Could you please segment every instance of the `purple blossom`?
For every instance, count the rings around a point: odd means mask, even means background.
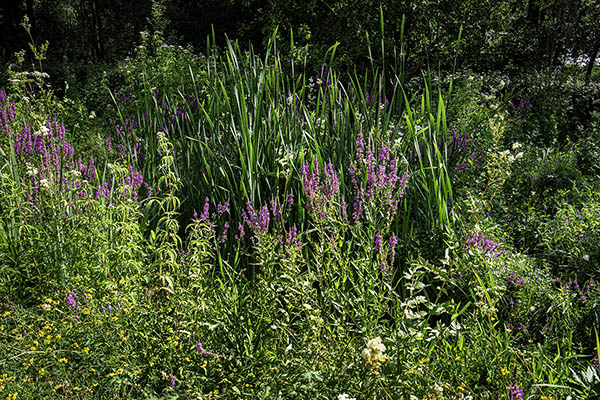
[[[401,177],[398,168],[397,161],[388,141],[375,153],[371,146],[367,147],[363,135],[359,132],[356,139],[357,149],[348,169],[350,180],[353,186],[354,198],[352,217],[355,223],[358,223],[365,213],[372,215],[382,212],[389,218],[396,215],[399,199],[404,196],[404,191],[408,183],[409,175],[406,171]]]
[[[391,251],[395,252],[395,248],[398,242],[397,236],[393,233],[392,233],[389,239],[389,243],[388,243],[391,250]]]
[[[315,156],[312,171],[307,163],[301,167],[304,191],[307,199],[306,204],[307,210],[314,212],[314,215],[322,219],[329,213],[334,205],[335,200],[339,192],[339,180],[331,162],[326,165],[321,172],[318,160]]]
[[[249,199],[246,204],[246,210],[241,213],[244,221],[250,229],[254,234],[253,239],[259,236],[265,235],[268,231],[270,220],[270,215],[268,206],[265,204],[257,213],[252,205]],[[243,228],[240,223],[240,235],[243,236]]]
[[[289,245],[293,246],[297,249],[300,249],[302,246],[302,242],[298,240],[297,232],[297,228],[294,224],[287,233],[286,231],[286,244]]]
[[[510,385],[509,386],[509,390],[511,394],[511,400],[524,400],[524,395],[523,391],[517,386],[512,384]]]
[[[218,355],[214,353],[210,352],[206,350],[205,349],[200,341],[198,341],[197,343],[196,341],[195,347],[196,351],[201,355],[207,357],[218,357]]]
[[[375,248],[376,252],[379,252],[379,254],[382,250],[382,246],[381,248],[382,242],[382,237],[380,233],[378,231],[375,236],[375,242],[374,240]]]
[[[507,283],[509,289],[517,288],[517,289],[523,285],[524,284],[524,280],[520,278],[519,277],[515,272],[513,272],[505,276],[505,279]]]
[[[238,229],[239,235],[237,234],[236,233],[235,238],[238,242],[239,241],[245,236],[245,231],[242,223],[239,223],[238,225]]]
[[[227,222],[224,226],[223,232],[221,236],[220,241],[221,243],[225,243],[228,230],[230,228],[230,224],[228,223]]]
[[[218,214],[222,214],[228,211],[229,207],[229,202],[227,201],[223,204],[218,204],[217,207],[217,212]]]
[[[65,297],[65,301],[69,307],[73,310],[79,310],[79,307],[77,303],[77,296],[76,292],[72,292]]]
[[[480,252],[486,255],[492,255],[498,257],[509,252],[506,250],[501,250],[499,244],[490,239],[489,239],[482,235],[479,235],[474,232],[466,235],[466,240],[465,244],[466,248],[471,248],[476,249]]]
[[[203,222],[208,220],[210,215],[209,216],[209,212],[210,202],[209,197],[205,197],[205,203],[204,201],[203,211],[199,218],[200,221],[204,221]]]

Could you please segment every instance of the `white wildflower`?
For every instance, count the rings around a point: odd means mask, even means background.
[[[437,383],[435,383],[434,387],[431,389],[429,394],[427,398],[433,400],[442,400],[444,399],[443,394],[444,388]]]
[[[50,76],[47,73],[38,71],[35,71],[30,74],[32,75],[36,78],[47,78]]]
[[[339,395],[338,396],[338,400],[357,400],[354,398],[349,397],[349,395],[345,394],[341,394]]]
[[[27,174],[30,176],[34,176],[38,174],[38,169],[34,167],[30,166],[27,166]]]
[[[46,179],[41,179],[40,182],[40,186],[43,188],[48,189],[50,186],[50,184],[48,180]]]
[[[516,150],[522,147],[522,145],[520,143],[516,142],[512,145],[512,149],[515,150]]]
[[[72,176],[77,177],[81,176],[81,172],[77,170],[72,170],[68,173]]]
[[[48,135],[49,131],[48,127],[47,127],[43,125],[39,127],[41,128],[39,129],[41,133],[44,137]]]
[[[387,361],[388,357],[384,353],[386,349],[385,345],[382,342],[381,337],[376,337],[376,338],[369,340],[366,347],[363,349],[362,353],[365,359],[366,367],[376,373],[378,373],[379,367],[383,362]]]
[[[515,160],[517,160],[523,157],[523,152],[519,152],[519,153],[515,155]]]
[[[94,112],[92,109],[91,113],[90,113],[88,118],[90,119],[94,119],[96,116],[95,110]]]

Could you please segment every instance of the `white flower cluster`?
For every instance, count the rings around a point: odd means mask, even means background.
[[[49,131],[48,127],[44,125],[41,125],[39,129],[39,131],[42,135],[44,137],[48,135]]]
[[[339,396],[338,394],[338,399],[336,400],[357,400],[354,398],[349,397],[349,395],[345,394],[340,394]]]
[[[384,363],[388,358],[384,353],[386,349],[385,345],[382,342],[381,337],[376,337],[376,338],[369,340],[366,347],[363,349],[362,353],[365,360],[366,367],[377,374],[382,363]]]
[[[508,162],[508,166],[509,165],[522,158],[523,156],[523,152],[519,152],[513,155],[511,151],[511,150],[508,149],[501,152],[499,152],[499,156],[506,162]],[[522,146],[520,143],[516,142],[512,145],[512,151],[518,151]]]
[[[27,167],[27,172],[28,176],[34,176],[38,175],[38,169],[29,165]]]

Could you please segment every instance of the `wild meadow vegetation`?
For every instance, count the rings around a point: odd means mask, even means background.
[[[209,38],[204,51],[172,44],[162,32],[143,32],[133,54],[97,76],[79,97],[52,83],[43,66],[47,47],[34,43],[7,68],[7,86],[0,91],[0,398],[379,399],[591,399],[600,397],[600,273],[600,84],[596,70],[585,80],[585,70],[575,65],[535,72],[504,74],[424,67],[419,75],[405,75],[405,52],[382,52],[362,71],[336,68],[336,44],[320,55],[318,64],[298,50],[292,37],[284,50],[274,32],[261,55],[229,39],[222,47]]]

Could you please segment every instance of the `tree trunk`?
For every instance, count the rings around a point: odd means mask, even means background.
[[[97,49],[98,58],[103,60],[105,53],[102,29],[101,18],[99,17],[97,1],[95,0],[92,3],[92,9],[94,25],[95,29],[93,30],[95,31],[94,42]]]
[[[589,82],[594,65],[597,57],[600,50],[600,40],[596,40],[595,44],[592,50],[589,54],[589,58],[585,77],[585,82]]]

